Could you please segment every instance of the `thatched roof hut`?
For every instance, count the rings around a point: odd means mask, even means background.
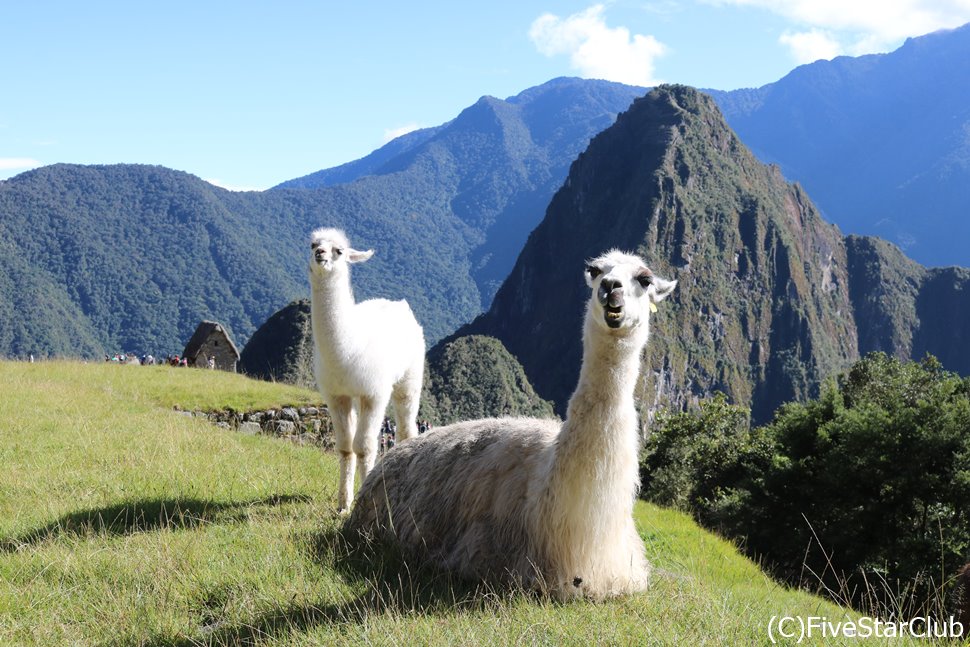
[[[189,365],[204,368],[214,368],[235,373],[240,354],[225,328],[217,322],[203,321],[199,325],[184,349],[183,354]]]

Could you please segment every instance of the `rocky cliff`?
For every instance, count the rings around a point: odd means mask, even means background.
[[[596,137],[572,167],[564,187],[555,195],[540,226],[532,233],[512,273],[498,293],[491,309],[465,330],[497,336],[522,363],[540,395],[553,399],[561,413],[577,378],[580,358],[580,323],[587,292],[581,276],[584,260],[614,246],[642,254],[659,275],[680,280],[677,292],[654,317],[652,339],[645,354],[641,396],[644,407],[683,406],[714,391],[724,391],[735,401],[751,404],[755,418],[766,418],[781,401],[812,396],[822,379],[858,355],[857,334],[850,297],[845,246],[838,228],[823,221],[803,190],[784,181],[777,169],[759,163],[727,126],[710,97],[684,86],[664,86],[635,102],[616,124]]]

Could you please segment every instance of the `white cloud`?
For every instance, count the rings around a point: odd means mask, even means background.
[[[17,170],[25,170],[35,168],[43,165],[41,161],[29,158],[0,158],[0,170],[6,171]]]
[[[810,31],[797,33],[791,32],[784,32],[778,40],[790,48],[793,57],[798,64],[810,63],[822,59],[832,59],[841,53],[841,48],[838,42],[828,33],[821,30],[814,29]]]
[[[389,129],[385,129],[384,134],[383,143],[385,144],[399,137],[419,129],[423,127],[416,123],[411,123],[398,127]]]
[[[543,14],[532,23],[528,34],[539,52],[548,57],[566,54],[570,56],[571,67],[587,78],[598,78],[635,85],[648,86],[660,83],[654,77],[654,60],[666,53],[667,48],[652,36],[637,34],[632,35],[626,27],[608,28],[604,19],[604,5],[598,4],[564,19],[550,13]]]
[[[791,48],[796,58],[813,46],[822,47],[823,35],[839,47],[838,53],[857,55],[888,51],[896,47],[904,38],[926,34],[941,29],[957,27],[970,21],[970,0],[835,0],[706,0],[709,4],[753,7],[769,11],[792,21],[799,28],[795,34],[787,32],[779,40]]]

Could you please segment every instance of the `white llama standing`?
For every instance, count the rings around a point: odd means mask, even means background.
[[[340,457],[338,510],[346,512],[351,501],[356,465],[359,460],[363,480],[374,465],[381,423],[389,401],[393,399],[396,424],[396,441],[402,441],[417,436],[416,422],[423,380],[425,345],[423,332],[406,301],[376,299],[355,303],[350,284],[350,264],[366,261],[373,255],[373,249],[363,252],[352,249],[345,234],[338,229],[315,230],[311,236],[312,259],[310,263],[311,319],[315,353],[314,368],[318,387],[333,421],[336,447]]]
[[[587,263],[586,281],[593,291],[585,315],[582,365],[578,386],[570,399],[565,422],[523,418],[499,418],[458,423],[421,436],[387,455],[363,483],[344,531],[399,545],[405,554],[422,558],[464,577],[505,580],[561,598],[582,595],[597,599],[643,590],[647,586],[649,566],[631,514],[639,484],[638,461],[639,433],[634,397],[643,347],[648,339],[650,314],[677,284],[654,276],[640,258],[614,250]]]

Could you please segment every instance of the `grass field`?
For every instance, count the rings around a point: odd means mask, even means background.
[[[31,364],[0,362],[0,642],[4,645],[311,645],[350,644],[399,645],[523,645],[768,644],[767,622],[774,615],[823,615],[839,621],[847,612],[819,598],[775,584],[728,543],[698,528],[686,515],[639,503],[636,517],[656,570],[648,593],[606,603],[554,603],[523,594],[477,589],[432,573],[413,573],[392,558],[380,563],[342,559],[335,512],[336,459],[330,454],[267,437],[243,435],[177,414],[173,409],[242,409],[315,403],[314,393],[212,371],[58,362]]]

